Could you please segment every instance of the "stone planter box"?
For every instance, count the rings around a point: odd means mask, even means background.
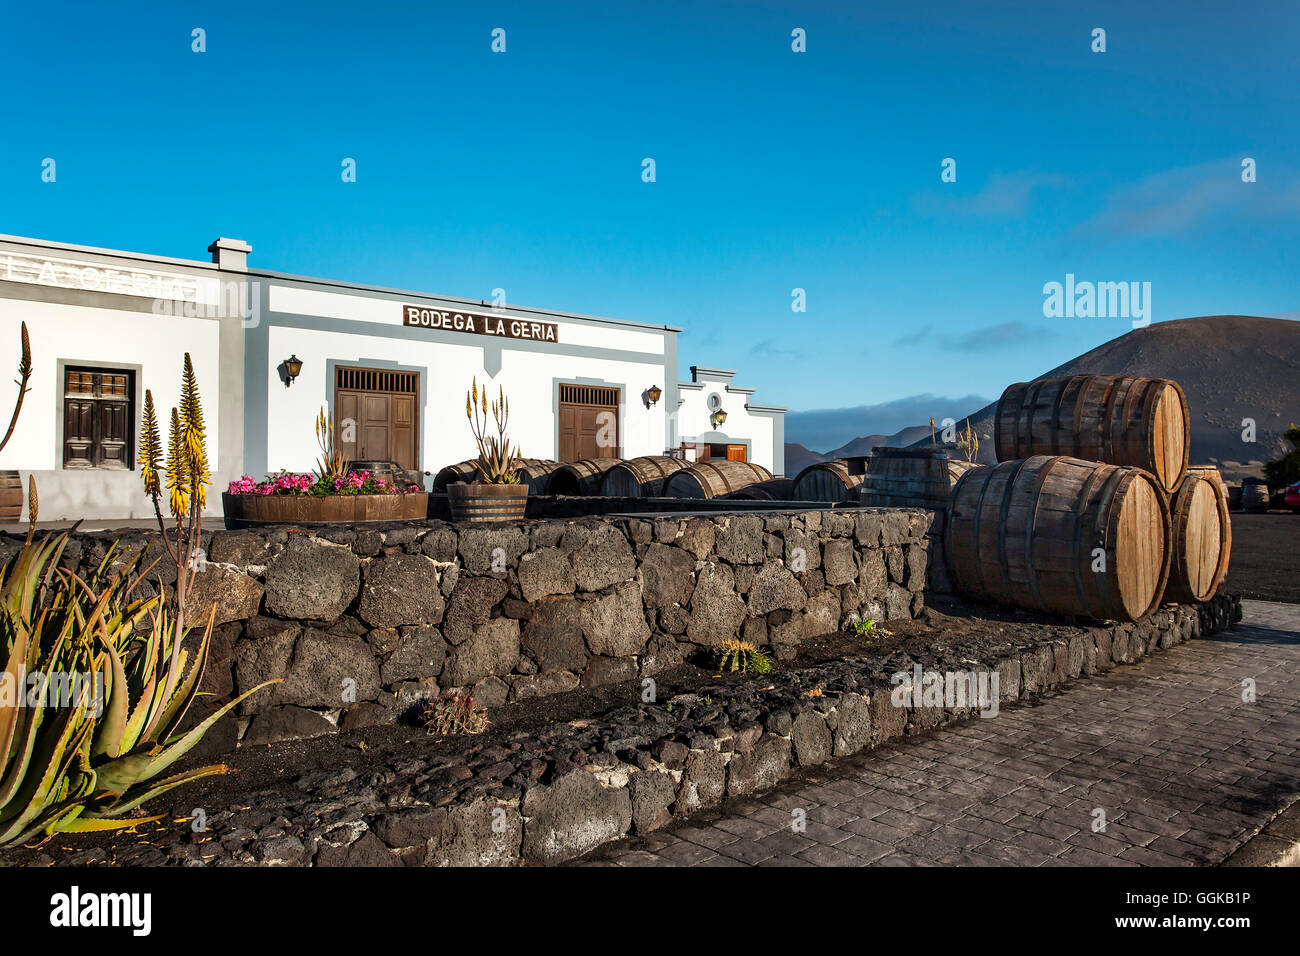
[[[273,524],[387,522],[425,519],[428,507],[428,493],[377,495],[265,496],[222,493],[225,526],[229,530]]]

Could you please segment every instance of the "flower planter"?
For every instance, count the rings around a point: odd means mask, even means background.
[[[406,494],[310,495],[263,495],[222,493],[225,526],[228,530],[269,524],[334,523],[359,523],[422,520],[427,516],[428,493],[419,492]]]
[[[470,523],[487,523],[524,519],[529,489],[528,484],[492,484],[456,482],[447,486],[448,501],[452,520]]]

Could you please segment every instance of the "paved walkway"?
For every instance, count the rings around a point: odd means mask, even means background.
[[[725,816],[702,817],[664,832],[607,846],[582,862],[588,865],[797,866],[930,865],[1190,865],[1220,863],[1300,795],[1300,606],[1250,601],[1244,603],[1244,622],[1230,632],[1158,652],[1138,665],[1122,666],[1097,679],[1077,681],[1037,706],[1005,709],[994,719],[976,719],[935,734],[905,740],[813,771],[767,795],[732,806]],[[1254,680],[1256,701],[1243,702],[1243,680]]]

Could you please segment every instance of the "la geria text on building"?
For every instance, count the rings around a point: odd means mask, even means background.
[[[340,436],[351,459],[393,461],[412,471],[431,471],[473,457],[476,451],[463,411],[471,378],[509,395],[511,432],[526,457],[566,460],[672,454],[693,458],[743,458],[783,474],[784,408],[752,403],[752,390],[732,385],[734,372],[693,366],[691,382],[677,382],[677,328],[396,290],[256,270],[248,265],[250,245],[222,238],[211,244],[212,263],[0,236],[0,343],[8,342],[16,365],[19,323],[28,324],[35,369],[21,418],[0,467],[36,475],[43,519],[147,517],[148,500],[141,494],[136,456],[144,391],[151,388],[164,430],[168,410],[178,399],[182,354],[190,352],[202,392],[216,489],[243,474],[312,470],[318,454],[313,424],[322,405],[353,426]]]

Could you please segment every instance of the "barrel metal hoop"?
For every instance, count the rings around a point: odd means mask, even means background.
[[[1121,500],[1138,472],[1118,467],[1114,474],[1103,489],[1103,496],[1099,504],[1099,518],[1106,512],[1105,537],[1101,544],[1109,552],[1111,543],[1114,543],[1116,557],[1118,557],[1119,525],[1122,508],[1109,506],[1117,499]],[[1122,620],[1126,613],[1121,603],[1117,605],[1111,594],[1111,589],[1099,589],[1099,596],[1110,620]],[[1111,572],[1116,585],[1113,590],[1119,592],[1119,569],[1115,568]],[[1166,544],[1168,536],[1166,531]]]
[[[1054,456],[1045,462],[1036,476],[1032,491],[1032,504],[1025,530],[1025,561],[1031,595],[1038,609],[1045,609],[1034,567],[1033,543],[1037,512],[1041,496],[1041,490],[1047,478],[1054,468],[1066,456]],[[1006,515],[1004,510],[1003,519],[1004,527]]]
[[[1082,533],[1089,499],[1099,477],[1106,469],[1094,468],[1084,483],[1076,503],[1074,538],[1076,546],[1082,545],[1090,558],[1091,552]],[[1087,609],[1091,607],[1083,577],[1084,560],[1075,561],[1075,579],[1081,607]]]
[[[1099,459],[1103,461],[1113,463],[1113,443],[1112,439],[1114,406],[1116,398],[1116,393],[1120,380],[1119,376],[1106,376],[1107,382],[1098,421],[1099,444],[1098,453]]]

